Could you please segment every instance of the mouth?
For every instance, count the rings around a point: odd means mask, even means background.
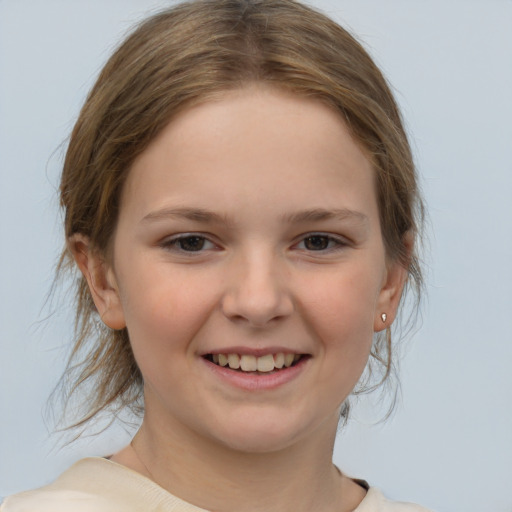
[[[254,355],[233,353],[225,354],[221,353],[213,354],[207,354],[203,356],[206,360],[218,366],[225,367],[241,373],[264,374],[275,373],[294,366],[310,356],[306,354],[285,353],[281,352],[274,354],[266,354],[258,357]]]

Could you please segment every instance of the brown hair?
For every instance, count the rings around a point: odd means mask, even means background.
[[[340,113],[350,128],[354,138],[374,162],[382,230],[388,257],[399,260],[409,271],[408,286],[419,292],[422,280],[417,256],[405,239],[416,239],[422,211],[411,152],[396,103],[382,74],[360,44],[345,30],[322,14],[293,0],[198,0],[179,4],[142,22],[121,45],[106,64],[84,105],[71,135],[61,180],[61,204],[65,212],[65,233],[67,238],[77,233],[85,234],[94,248],[107,254],[118,216],[121,190],[134,160],[179,111],[229,89],[239,88],[250,82],[260,82],[324,102]],[[126,329],[115,331],[104,326],[98,316],[84,277],[77,276],[76,337],[64,379],[68,399],[82,389],[89,390],[86,409],[75,425],[82,425],[105,409],[141,408],[142,377],[133,356]],[[386,380],[392,368],[391,332],[375,335],[370,363],[359,391],[375,387]],[[67,249],[62,256],[60,270],[74,267],[71,253]]]

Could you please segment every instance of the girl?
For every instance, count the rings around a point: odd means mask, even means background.
[[[422,280],[415,249],[421,206],[411,154],[396,104],[382,75],[363,49],[347,32],[321,14],[292,0],[201,0],[180,4],[143,22],[111,57],[88,97],[72,133],[60,185],[67,245],[61,265],[77,265],[82,275],[77,287],[78,329],[68,373],[75,377],[72,394],[95,383],[79,426],[106,409],[143,408],[142,425],[129,446],[106,458],[88,458],[78,462],[49,487],[7,498],[1,512],[32,511],[334,511],[422,511],[420,506],[391,502],[364,481],[351,479],[331,463],[337,423],[348,415],[348,395],[386,381],[392,365],[391,327],[398,313],[405,286],[418,290]]]

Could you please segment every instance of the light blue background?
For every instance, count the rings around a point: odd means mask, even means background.
[[[512,6],[511,0],[320,0],[312,2],[353,30],[367,46],[394,86],[411,134],[430,214],[428,270],[428,301],[421,330],[405,348],[401,374],[403,398],[395,416],[384,425],[372,426],[371,404],[363,401],[355,412],[356,418],[339,438],[334,460],[352,475],[367,479],[391,497],[415,501],[443,512],[512,512],[512,337],[510,327],[512,319]],[[66,140],[88,88],[116,42],[136,20],[167,2],[152,0],[98,0],[80,1],[0,0],[0,415],[0,496],[44,484],[82,455],[103,454],[126,442],[127,434],[117,427],[103,436],[60,448],[58,436],[49,438],[41,417],[45,401],[61,373],[73,315],[63,307],[47,322],[41,312],[62,242],[56,190]]]

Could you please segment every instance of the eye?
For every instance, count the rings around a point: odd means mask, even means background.
[[[309,251],[319,252],[320,251],[327,251],[343,247],[343,246],[347,245],[344,241],[338,238],[325,234],[312,234],[303,238],[301,242],[297,246],[297,248]]]
[[[181,252],[186,252],[191,253],[214,249],[215,245],[203,235],[195,234],[187,234],[183,235],[180,235],[164,241],[162,245],[164,248]]]

